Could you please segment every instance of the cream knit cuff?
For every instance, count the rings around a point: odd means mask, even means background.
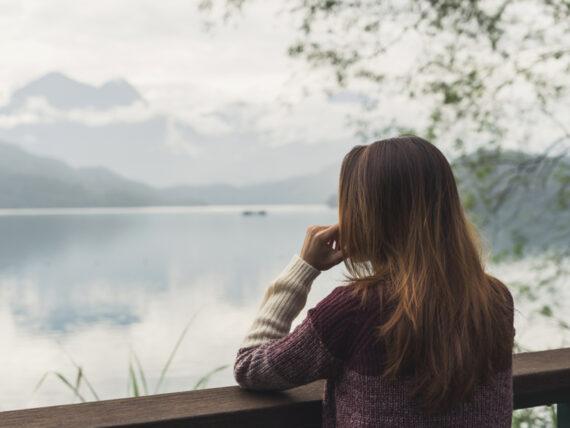
[[[265,293],[256,317],[241,346],[245,347],[256,346],[285,336],[289,333],[292,322],[304,307],[313,281],[322,272],[305,261],[296,253],[287,265],[271,284]]]

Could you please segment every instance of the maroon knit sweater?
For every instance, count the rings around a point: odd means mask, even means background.
[[[487,383],[478,386],[471,401],[461,403],[446,413],[435,416],[427,416],[422,413],[417,402],[408,397],[412,380],[401,377],[395,381],[388,381],[381,376],[384,351],[382,342],[374,340],[373,328],[378,325],[383,313],[376,300],[371,299],[365,307],[359,305],[360,301],[349,290],[350,286],[339,286],[313,308],[309,310],[306,319],[290,333],[255,346],[242,346],[238,351],[233,372],[238,384],[245,388],[261,390],[282,390],[308,383],[318,379],[326,379],[323,404],[323,427],[511,427],[513,405],[512,398],[512,357],[507,368],[500,371]],[[291,283],[291,276],[306,276],[296,288],[308,292],[311,280],[319,274],[312,272],[297,257],[271,287],[285,290]],[[257,322],[280,323],[279,319],[262,310]],[[264,302],[268,301],[267,293]]]

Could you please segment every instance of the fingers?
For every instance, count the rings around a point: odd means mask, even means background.
[[[314,266],[322,266],[324,270],[328,269],[342,261],[344,257],[339,240],[339,223],[326,226],[316,225],[311,225],[307,227],[307,231],[301,254],[306,260],[311,259]]]
[[[315,239],[328,245],[334,250],[339,250],[340,244],[338,237],[339,233],[339,224],[334,224],[334,225],[322,227],[314,236]]]
[[[327,241],[336,237],[338,233],[339,229],[339,225],[338,223],[330,226],[324,226],[324,229],[321,230],[316,233],[315,237],[322,239],[325,241]]]
[[[318,234],[318,233],[324,229],[328,228],[330,226],[313,225],[311,225],[307,227],[307,234],[314,235]]]
[[[344,258],[342,251],[338,250],[331,256],[331,260],[334,265],[335,265],[341,262]]]

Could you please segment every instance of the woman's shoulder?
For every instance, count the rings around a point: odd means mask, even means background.
[[[316,328],[322,332],[323,330],[338,329],[348,323],[352,322],[361,310],[359,298],[354,293],[350,285],[341,285],[336,287],[313,307],[308,312],[308,316],[311,320]]]
[[[514,310],[514,299],[512,294],[508,286],[504,282],[497,278],[491,275],[487,274],[488,279],[493,291],[501,298],[503,304],[510,310]]]
[[[493,276],[487,275],[493,291],[495,294],[495,302],[498,306],[498,313],[507,319],[509,324],[511,327],[511,332],[513,339],[516,335],[515,322],[515,305],[513,296],[508,287],[504,282]]]
[[[347,285],[341,285],[336,287],[312,308],[308,312],[308,316],[314,325],[320,333],[333,330],[339,331],[350,325],[356,325],[362,319],[372,312],[377,312],[378,304],[374,298],[364,300],[361,295],[351,282]]]
[[[351,285],[342,285],[334,288],[332,291],[316,304],[317,305],[308,311],[309,315],[316,316],[323,312],[340,315],[347,314],[355,310],[355,306],[358,304],[358,300],[350,286]]]
[[[332,354],[342,359],[347,348],[346,344],[356,322],[360,311],[359,304],[359,299],[354,294],[349,285],[335,286],[335,288],[312,308],[308,310],[307,316],[311,324],[321,341]]]

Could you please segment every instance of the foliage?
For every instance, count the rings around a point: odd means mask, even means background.
[[[293,0],[279,5],[298,21],[297,33],[292,37],[287,54],[304,61],[314,72],[327,73],[323,89],[327,93],[345,91],[360,97],[360,111],[348,117],[348,123],[363,143],[403,133],[415,133],[445,148],[451,156],[456,170],[469,169],[478,180],[460,184],[466,208],[477,214],[476,223],[483,225],[521,198],[542,193],[542,198],[526,224],[520,223],[513,227],[512,220],[504,216],[503,226],[510,229],[511,247],[492,256],[495,263],[528,259],[529,232],[537,222],[544,222],[544,213],[563,213],[570,205],[570,170],[569,166],[570,130],[564,118],[568,116],[570,77],[570,2],[566,0],[418,0]],[[554,323],[562,333],[569,331],[567,321],[556,316],[557,286],[569,279],[570,245],[554,245],[544,248],[543,264],[535,263],[534,268],[540,277],[538,284],[523,282],[512,284],[518,299],[537,304],[532,314]],[[225,9],[223,21],[236,17],[253,0],[201,0],[200,9],[211,16],[217,8]],[[547,426],[550,420],[549,411],[529,409],[515,413],[514,426]],[[570,222],[548,224],[552,242],[570,237]],[[529,150],[529,141],[542,152],[537,157],[505,155],[510,148]],[[548,295],[553,304],[540,302],[539,296]],[[398,113],[398,107],[404,105],[409,114]]]
[[[557,128],[558,132],[552,143],[569,136],[567,128],[549,113],[558,101],[568,95],[570,60],[567,35],[570,28],[570,3],[562,0],[538,0],[468,1],[446,0],[401,1],[351,0],[295,0],[287,3],[287,10],[299,19],[298,33],[289,46],[288,55],[302,59],[315,68],[329,71],[334,80],[329,89],[345,88],[361,93],[367,116],[360,112],[355,123],[358,132],[367,140],[403,131],[413,130],[431,140],[455,144],[457,149],[481,140],[487,148],[501,146],[503,142],[526,141],[529,136],[519,127],[536,128],[535,123],[522,121],[540,113],[544,124]],[[376,115],[386,104],[387,96],[402,97],[409,102],[414,99],[429,107],[426,125],[418,126],[416,117],[400,118],[398,122],[385,124],[387,118]],[[200,3],[202,10],[212,10],[216,3],[225,3],[228,13],[236,13],[252,0],[204,0]],[[520,132],[508,132],[508,119],[516,118]]]
[[[555,427],[557,423],[556,411],[553,404],[550,406],[543,406],[536,408],[532,408],[517,410],[513,412],[512,428],[544,428]]]
[[[324,85],[324,91],[348,91],[361,99],[361,110],[348,118],[357,136],[366,142],[400,133],[416,133],[447,149],[456,164],[469,156],[470,162],[461,166],[470,168],[481,178],[469,188],[466,200],[483,204],[487,209],[485,216],[494,216],[515,189],[556,185],[558,190],[552,196],[547,209],[562,211],[570,205],[570,168],[557,168],[570,149],[570,129],[562,118],[567,115],[570,96],[570,3],[566,0],[520,0],[480,1],[436,0],[295,0],[278,5],[298,20],[297,33],[293,35],[288,51],[290,56],[303,60],[316,72],[326,72],[332,77]],[[201,0],[200,9],[211,16],[217,8],[225,9],[224,20],[237,16],[253,0]],[[529,141],[542,150],[541,155],[531,160],[523,157],[510,159],[507,165],[503,154],[506,148],[528,148]],[[525,226],[513,235],[512,256],[524,255]],[[501,168],[500,180],[487,181],[496,168]],[[401,104],[412,113],[404,115],[396,111]],[[569,224],[560,233],[570,234]]]
[[[511,249],[494,255],[496,262],[520,259],[527,256],[528,231],[539,221],[543,212],[564,212],[570,205],[570,173],[568,153],[570,146],[570,128],[562,118],[567,115],[570,98],[570,2],[566,0],[505,0],[489,1],[427,0],[294,0],[279,4],[282,10],[296,18],[298,25],[289,45],[288,55],[304,61],[316,72],[326,72],[332,77],[324,85],[324,91],[348,91],[361,99],[361,109],[348,119],[357,136],[366,142],[400,133],[414,133],[425,137],[448,151],[456,169],[469,169],[478,179],[460,187],[467,207],[476,208],[477,224],[484,225],[516,197],[548,191],[548,200],[541,201],[530,223],[513,228],[509,219],[503,224],[511,230]],[[200,9],[208,16],[213,16],[216,10],[225,10],[224,21],[238,16],[253,0],[201,0]],[[530,141],[542,151],[538,156],[515,156],[508,153],[510,149],[527,149]],[[552,235],[570,237],[570,222],[552,224]],[[564,264],[570,257],[570,246],[556,246],[558,264]],[[567,279],[565,270],[558,267],[559,276],[551,281]],[[400,104],[414,114],[396,113]]]

